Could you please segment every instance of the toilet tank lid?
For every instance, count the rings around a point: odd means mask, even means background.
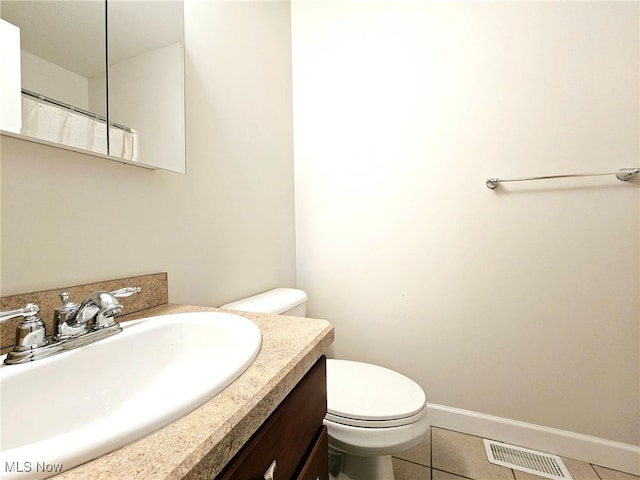
[[[222,305],[220,308],[257,313],[264,313],[279,314],[287,311],[307,301],[307,296],[304,291],[297,289],[280,287],[252,296]]]

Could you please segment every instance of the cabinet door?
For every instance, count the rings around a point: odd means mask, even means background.
[[[326,426],[323,426],[314,445],[310,454],[297,479],[298,480],[328,480],[328,439]]]
[[[322,356],[289,395],[225,469],[215,480],[263,480],[268,477],[276,480],[290,480],[296,478],[308,452],[322,426],[322,422],[326,412],[326,359]],[[325,449],[325,461],[329,460]],[[271,472],[271,477],[266,472]]]

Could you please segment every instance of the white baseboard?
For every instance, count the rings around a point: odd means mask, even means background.
[[[640,476],[640,447],[558,429],[532,424],[441,405],[429,403],[428,408],[431,425],[468,434],[516,445],[579,460]]]

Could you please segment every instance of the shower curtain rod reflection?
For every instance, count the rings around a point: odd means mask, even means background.
[[[486,186],[490,189],[495,189],[500,183],[507,182],[525,181],[549,179],[562,178],[595,176],[612,175],[616,175],[617,178],[622,181],[626,181],[632,179],[640,172],[640,168],[623,168],[616,171],[602,172],[578,174],[567,174],[543,176],[537,176],[514,178],[501,179],[497,178],[490,178],[485,181]]]
[[[49,103],[65,109],[67,109],[87,117],[95,119],[106,123],[107,119],[103,116],[79,108],[69,104],[64,103],[46,96],[23,88],[22,91],[23,94],[41,101]],[[133,134],[133,131],[130,127],[124,126],[114,122],[110,122],[110,126]]]

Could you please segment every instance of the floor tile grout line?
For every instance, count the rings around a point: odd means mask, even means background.
[[[430,453],[431,476],[431,479],[433,479],[433,468],[434,470],[433,451],[434,445],[433,432],[435,427],[431,426],[430,427],[429,431],[430,439],[430,443],[429,447]]]
[[[405,458],[396,457],[392,457],[392,458],[401,462],[405,462],[414,465],[426,468],[432,468],[428,465],[426,465],[422,463],[411,460],[403,459]]]
[[[631,477],[631,478],[635,480],[636,479],[640,480],[640,475],[636,475],[632,473],[626,472],[625,471],[600,465],[594,464],[590,464],[592,468],[595,472],[599,479],[604,480],[606,480],[606,478],[600,475],[596,469],[595,467],[597,467],[614,472],[619,473],[626,476],[627,475]],[[607,479],[610,475],[606,475]]]
[[[464,476],[456,473],[450,472],[437,468],[431,468],[432,474],[433,477],[433,472],[434,470],[451,475],[453,475],[466,480],[478,480],[471,477]]]
[[[592,471],[595,473],[598,479],[602,480],[602,478],[598,472],[595,468],[593,464],[589,463],[590,466]]]

